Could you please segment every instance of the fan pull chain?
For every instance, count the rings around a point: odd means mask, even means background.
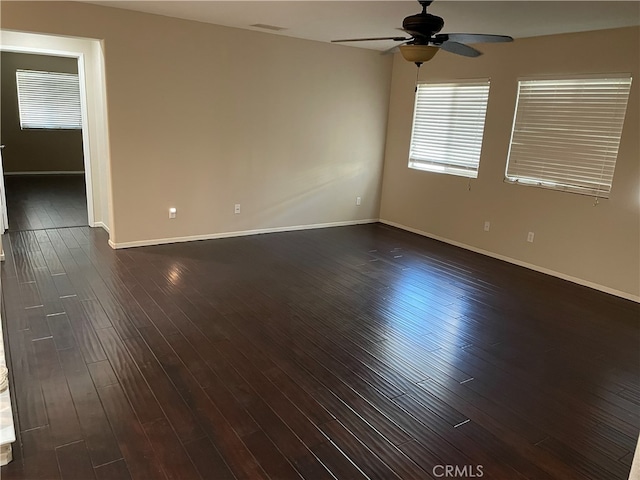
[[[471,191],[471,178],[469,178],[468,181],[468,191]]]
[[[595,200],[593,204],[593,207],[595,207],[599,205],[599,199],[596,195]]]
[[[418,85],[420,68],[421,64],[417,64],[416,75],[416,79],[415,84],[414,93],[417,93],[417,89]]]

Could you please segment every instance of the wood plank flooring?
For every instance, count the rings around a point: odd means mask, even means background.
[[[88,225],[85,179],[83,174],[71,174],[67,175],[5,175],[5,184],[9,226],[9,231],[35,230],[82,226]]]
[[[639,305],[573,284],[379,224],[374,224],[112,251],[104,231],[85,227],[14,232],[5,235],[6,262],[2,266],[3,311],[18,435],[12,463],[1,469],[2,479],[391,479],[462,478],[515,479],[627,479],[640,425]]]

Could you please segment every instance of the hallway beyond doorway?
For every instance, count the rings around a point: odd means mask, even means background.
[[[32,230],[84,226],[88,225],[86,191],[84,174],[72,175],[45,175],[5,176],[5,180],[9,227],[10,231]]]

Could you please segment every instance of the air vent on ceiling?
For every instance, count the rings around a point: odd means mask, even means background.
[[[249,26],[253,27],[274,31],[280,31],[288,29],[285,27],[281,27],[272,25],[264,24],[254,24]]]

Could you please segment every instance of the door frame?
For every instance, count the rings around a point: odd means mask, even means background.
[[[110,179],[109,149],[106,104],[106,86],[102,42],[94,39],[74,38],[5,30],[1,30],[0,51],[77,58],[81,104],[83,151],[87,205],[88,224],[92,227],[102,227],[113,237],[112,198]]]

